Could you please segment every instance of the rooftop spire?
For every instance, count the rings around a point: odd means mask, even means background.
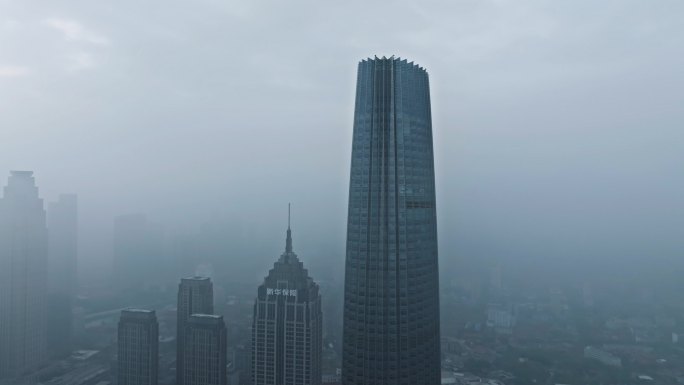
[[[288,204],[288,224],[286,240],[286,248],[285,253],[288,254],[292,253],[292,241],[290,225],[291,211],[291,206],[289,202]]]

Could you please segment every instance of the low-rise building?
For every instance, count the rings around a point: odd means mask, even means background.
[[[622,366],[622,362],[621,358],[616,356],[611,353],[601,349],[591,346],[587,346],[584,350],[584,357],[590,359],[596,360],[604,364],[609,366],[620,367]]]

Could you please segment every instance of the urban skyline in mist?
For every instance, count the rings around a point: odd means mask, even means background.
[[[0,385],[433,385],[684,384],[684,49],[684,1],[556,1],[530,0],[349,1],[345,2],[213,0],[92,2],[87,0],[38,2],[0,1]]]
[[[279,244],[287,202],[293,202],[293,224],[303,256],[342,264],[355,69],[357,61],[372,55],[409,57],[429,68],[432,82],[440,250],[444,268],[462,260],[589,260],[609,267],[614,262],[673,261],[683,253],[684,183],[679,166],[684,163],[681,102],[684,98],[681,3],[667,1],[654,6],[635,1],[615,2],[596,7],[589,0],[570,3],[472,1],[417,4],[399,3],[391,11],[378,2],[325,6],[313,3],[197,2],[190,12],[181,6],[121,2],[106,11],[89,2],[32,4],[0,2],[0,163],[4,170],[33,169],[42,198],[50,202],[63,192],[77,193],[80,205],[80,265],[83,272],[108,270],[111,259],[112,225],[116,216],[140,212],[172,234],[197,232],[203,222],[223,222],[235,250],[225,258],[258,259],[252,278],[258,279]],[[259,239],[259,244],[241,244],[241,240]]]

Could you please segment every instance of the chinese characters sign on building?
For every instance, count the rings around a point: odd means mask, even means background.
[[[297,290],[295,289],[282,289],[266,288],[266,294],[268,295],[272,295],[289,296],[296,297],[297,295]]]

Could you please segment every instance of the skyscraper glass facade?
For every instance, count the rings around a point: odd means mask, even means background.
[[[356,94],[348,214],[344,312],[343,363],[343,384],[440,384],[438,263],[433,145],[428,74],[422,67],[398,58],[376,58],[359,62]]]

